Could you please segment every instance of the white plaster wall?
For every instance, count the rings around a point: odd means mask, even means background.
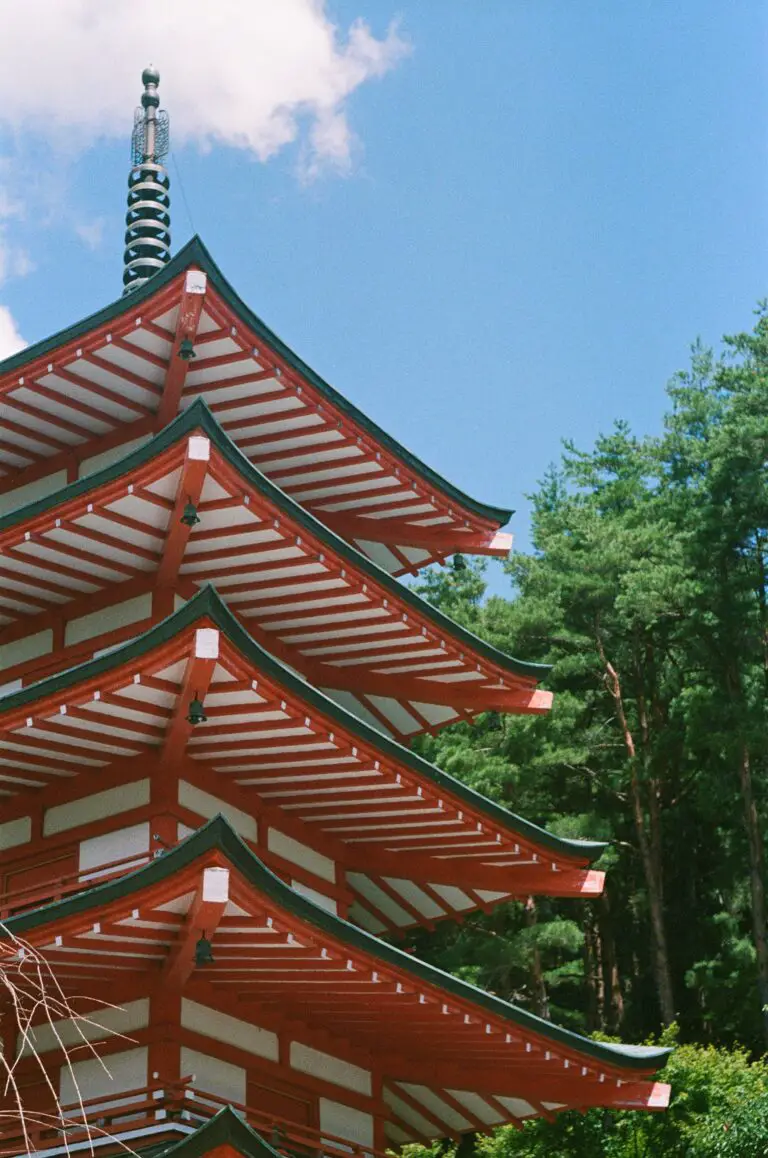
[[[344,1060],[295,1041],[290,1043],[290,1064],[292,1068],[365,1095],[371,1095],[372,1087],[370,1071]]]
[[[386,881],[409,902],[428,918],[440,918],[445,912],[436,902],[412,881],[400,878],[384,877]]]
[[[246,812],[182,780],[179,783],[179,803],[204,818],[210,819],[220,813],[226,818],[238,834],[255,843],[258,839],[258,829],[256,820]]]
[[[348,881],[360,894],[393,921],[397,925],[405,926],[412,923],[413,919],[410,914],[369,878],[365,874],[354,872],[348,872]]]
[[[320,878],[333,883],[336,879],[335,863],[332,859],[317,852],[313,849],[274,828],[269,828],[268,833],[268,846],[269,850],[289,861],[305,868]]]
[[[320,1128],[322,1132],[344,1138],[359,1145],[372,1147],[374,1143],[374,1123],[372,1115],[334,1101],[321,1097],[319,1103]]]
[[[66,1066],[61,1066],[59,1087],[61,1102],[66,1105],[76,1103],[80,1097],[83,1101],[93,1098],[105,1097],[104,1105],[109,1105],[109,1099],[122,1092],[146,1087],[148,1080],[147,1070],[148,1064],[147,1047],[140,1047],[107,1056],[103,1059],[89,1058],[72,1064],[71,1068]]]
[[[496,1095],[495,1100],[502,1103],[515,1117],[522,1118],[536,1116],[537,1112],[532,1105],[523,1099],[498,1095]]]
[[[150,800],[150,780],[147,779],[101,791],[64,804],[54,806],[46,810],[43,823],[43,836],[49,836],[97,820],[148,804]]]
[[[67,471],[59,471],[4,493],[0,497],[0,517],[55,492],[67,484]]]
[[[52,1026],[48,1023],[35,1027],[31,1040],[23,1043],[20,1034],[17,1046],[25,1057],[32,1052],[32,1044],[38,1053],[44,1053],[61,1045],[72,1046],[84,1038],[90,1041],[98,1041],[110,1037],[113,1032],[126,1034],[147,1027],[149,1023],[149,999],[145,998],[124,1004],[121,1008],[97,1010],[89,1014],[89,1020],[79,1022],[77,1029],[71,1020],[57,1020]]]
[[[447,1123],[450,1128],[459,1131],[472,1129],[472,1123],[469,1119],[461,1115],[456,1109],[441,1098],[430,1088],[423,1085],[406,1083],[397,1084],[417,1102],[425,1105],[425,1112],[432,1122]],[[405,1113],[398,1108],[397,1113],[402,1120],[411,1121]],[[431,1126],[425,1133],[429,1134],[433,1131]],[[400,1100],[400,1106],[405,1107],[405,1103]]]
[[[25,816],[0,824],[0,852],[5,851],[31,841],[31,817]]]
[[[149,851],[150,841],[150,827],[148,821],[81,841],[79,848],[79,868],[81,872],[119,860],[126,859]],[[101,874],[94,873],[83,879],[93,879]]]
[[[84,460],[80,463],[79,477],[84,477],[119,461],[132,451],[146,444],[153,437],[149,435],[127,442]]]
[[[336,900],[306,885],[299,880],[293,879],[291,885],[294,891],[312,901],[320,907],[334,914],[338,915],[338,905]]]
[[[277,1034],[212,1009],[183,997],[182,1001],[181,1020],[182,1026],[218,1041],[231,1044],[242,1050],[273,1061],[279,1061],[279,1044]]]
[[[407,1103],[392,1090],[385,1088],[384,1095],[385,1100],[402,1122],[412,1127],[418,1132],[428,1137],[434,1135],[435,1127],[440,1125],[440,1119],[427,1116],[426,1107],[423,1114]]]
[[[69,621],[65,630],[65,645],[69,646],[149,617],[151,616],[152,596],[148,593]]]
[[[473,1115],[489,1126],[504,1121],[504,1115],[496,1108],[479,1095],[470,1091],[447,1088],[447,1092],[470,1111]]]
[[[202,1092],[213,1094],[228,1101],[244,1105],[246,1101],[246,1090],[247,1074],[244,1068],[183,1046],[181,1050],[181,1070],[182,1076],[194,1075],[193,1086]]]
[[[446,901],[449,906],[459,911],[462,911],[474,907],[474,902],[460,889],[451,885],[430,882],[430,887],[440,896]]]
[[[53,646],[53,634],[51,630],[45,630],[7,644],[0,645],[0,669],[9,668],[50,653]]]

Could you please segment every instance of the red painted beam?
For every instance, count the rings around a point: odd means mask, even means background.
[[[210,440],[200,435],[193,435],[188,440],[184,463],[179,480],[175,502],[170,516],[167,534],[157,575],[157,586],[168,586],[176,580],[193,528],[182,521],[185,507],[189,503],[198,507],[208,471],[210,459]]]
[[[312,666],[313,674],[322,686],[351,690],[358,695],[388,696],[401,702],[411,700],[422,703],[474,709],[478,711],[492,710],[520,714],[540,714],[550,711],[553,698],[552,692],[530,687],[504,688],[485,686],[484,681],[446,682],[395,675],[389,676],[358,669],[336,668],[329,664],[314,662]],[[294,662],[305,669],[306,662],[299,651]]]
[[[212,628],[198,628],[195,632],[192,653],[189,658],[180,694],[177,699],[174,716],[167,729],[162,754],[164,759],[173,759],[182,753],[193,727],[187,718],[191,701],[195,698],[203,701],[208,690],[219,655],[219,630]]]
[[[433,858],[423,855],[410,855],[406,850],[398,852],[383,852],[357,843],[344,860],[347,871],[370,873],[395,879],[450,885],[459,888],[509,893],[513,897],[526,897],[530,895],[564,897],[591,897],[600,895],[603,891],[605,874],[596,870],[565,867],[555,871],[548,865],[507,866],[496,868],[467,859]]]
[[[457,552],[506,558],[512,547],[512,535],[504,532],[463,531],[453,522],[425,527],[401,518],[369,518],[341,513],[326,512],[322,518],[327,526],[345,539],[361,539],[425,549],[442,548],[449,553]]]
[[[202,870],[200,883],[194,900],[188,913],[179,941],[166,960],[163,970],[164,985],[176,988],[182,986],[195,968],[195,953],[198,940],[203,937],[212,942],[229,899],[229,868],[207,867]]]
[[[177,414],[186,379],[191,363],[179,355],[180,344],[185,340],[195,341],[202,313],[207,285],[207,277],[205,273],[193,269],[186,272],[172,348],[165,379],[162,396],[157,414],[156,429],[161,429]]]

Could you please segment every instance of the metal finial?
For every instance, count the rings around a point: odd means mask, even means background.
[[[170,202],[168,173],[161,162],[169,150],[169,120],[167,112],[159,108],[158,86],[161,74],[150,65],[142,74],[143,91],[140,106],[135,111],[131,147],[132,166],[128,181],[129,190],[126,223],[123,282],[125,295],[141,286],[170,260]]]

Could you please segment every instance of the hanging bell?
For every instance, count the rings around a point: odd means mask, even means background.
[[[214,963],[211,943],[203,934],[196,943],[195,952],[195,964],[198,966],[208,965]]]
[[[178,356],[185,361],[189,361],[197,356],[194,349],[194,345],[192,339],[186,336],[181,342],[178,351]]]
[[[185,506],[180,521],[181,523],[191,528],[201,521],[195,505],[190,501],[188,501]]]
[[[195,695],[189,705],[188,713],[186,718],[189,723],[193,726],[207,722],[207,718],[202,701]]]

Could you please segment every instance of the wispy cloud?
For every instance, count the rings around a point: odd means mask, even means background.
[[[106,217],[98,217],[91,222],[84,224],[75,225],[74,230],[76,234],[90,250],[97,250],[101,245],[103,240],[106,221]]]
[[[8,308],[0,304],[0,361],[16,353],[24,348],[27,344],[18,331],[16,324]]]

